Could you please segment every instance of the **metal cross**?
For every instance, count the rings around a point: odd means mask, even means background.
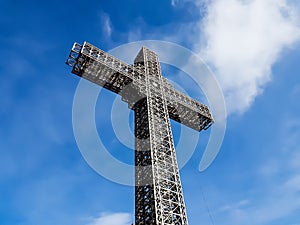
[[[90,44],[86,42],[82,45],[75,42],[66,63],[72,67],[72,73],[77,75],[103,87],[122,96],[122,100],[128,103],[128,107],[135,112],[135,225],[188,225],[188,223],[176,156],[170,123],[170,118],[195,130],[200,131],[211,126],[213,119],[209,109],[204,105],[184,94],[174,89],[168,80],[162,76],[160,64],[157,54],[143,46],[135,59],[133,65],[129,65]]]

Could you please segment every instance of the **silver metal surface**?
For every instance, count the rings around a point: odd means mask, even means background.
[[[188,223],[174,144],[170,123],[170,118],[198,131],[208,128],[213,122],[212,115],[207,107],[184,94],[174,89],[168,80],[162,76],[161,69],[158,57],[154,52],[144,47],[140,51],[134,61],[134,65],[129,65],[86,42],[82,45],[75,42],[66,63],[73,68],[72,72],[77,75],[112,91],[122,96],[122,100],[128,103],[128,107],[135,111],[135,180],[136,184],[135,191],[135,225],[187,225]]]

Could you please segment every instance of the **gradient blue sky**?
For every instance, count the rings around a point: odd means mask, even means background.
[[[134,210],[134,188],[112,183],[95,173],[82,158],[75,141],[72,128],[72,101],[79,78],[70,73],[70,68],[64,64],[73,42],[87,41],[105,50],[133,41],[151,39],[171,41],[189,48],[198,53],[211,67],[224,90],[228,111],[227,131],[220,153],[209,169],[201,173],[197,169],[208,138],[209,130],[200,135],[199,143],[193,157],[181,171],[181,175],[190,224],[209,224],[236,225],[300,225],[300,219],[300,78],[299,74],[300,68],[300,7],[297,1],[274,0],[256,1],[220,0],[212,1],[169,0],[163,1],[79,1],[12,1],[2,0],[0,9],[1,49],[0,73],[1,77],[0,88],[0,224],[36,225],[108,225],[112,224],[127,225],[132,222]],[[106,93],[97,108],[98,131],[103,133],[106,145],[114,156],[128,163],[132,163],[133,152],[124,147],[115,137],[109,120],[113,94]],[[178,130],[174,134],[177,143]],[[192,97],[202,96],[199,92]],[[178,124],[172,123],[175,130]]]

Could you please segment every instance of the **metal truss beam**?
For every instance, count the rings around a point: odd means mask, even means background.
[[[133,65],[129,65],[98,48],[86,42],[82,45],[75,42],[66,63],[73,67],[72,72],[77,75],[106,88],[109,90],[122,95],[124,101],[128,102],[130,108],[132,108],[136,100],[146,97],[146,79],[145,68],[142,63],[136,63]],[[162,81],[161,85],[164,92],[168,111],[170,118],[191,128],[199,131],[209,128],[214,121],[208,107],[180,92],[176,90],[166,78],[162,77]]]

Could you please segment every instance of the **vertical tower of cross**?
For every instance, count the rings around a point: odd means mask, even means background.
[[[137,225],[156,224],[184,225],[188,224],[179,173],[170,123],[164,92],[160,63],[156,54],[148,49],[142,48],[135,60],[135,65],[139,64],[145,67],[146,83],[146,97],[138,101],[134,106],[135,116],[135,146],[136,150],[135,155],[136,177],[135,206],[136,204],[135,219]]]
[[[171,84],[162,76],[160,64],[157,55],[152,51],[144,47],[140,51],[134,61],[134,65],[129,65],[86,42],[82,45],[75,43],[67,60],[67,64],[73,67],[73,73],[116,93],[122,96],[122,100],[128,103],[128,107],[135,111],[135,217],[135,225],[187,225],[188,223],[180,178],[170,123],[170,118],[187,126],[198,131],[206,129],[214,122],[211,114],[207,107],[184,94],[175,90]]]

